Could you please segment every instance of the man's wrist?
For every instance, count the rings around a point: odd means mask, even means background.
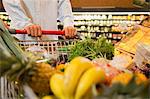
[[[70,18],[65,18],[64,21],[64,27],[66,27],[70,26],[74,27],[74,21]]]
[[[24,28],[35,24],[32,23],[29,23],[25,25]]]

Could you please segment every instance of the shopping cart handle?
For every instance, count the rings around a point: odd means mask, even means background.
[[[42,30],[42,34],[47,35],[65,35],[65,32],[63,31],[52,31],[46,30]],[[13,29],[9,29],[9,32],[12,34],[27,34],[27,31],[25,30],[19,30]]]

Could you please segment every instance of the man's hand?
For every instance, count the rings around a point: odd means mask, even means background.
[[[27,32],[27,34],[33,36],[34,37],[38,37],[42,36],[42,31],[40,26],[38,25],[30,25],[28,26],[27,26],[24,28]]]
[[[70,26],[66,27],[62,30],[65,31],[65,36],[71,38],[75,36],[76,34],[76,30],[73,26]]]

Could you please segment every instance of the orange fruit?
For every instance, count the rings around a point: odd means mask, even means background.
[[[113,78],[111,82],[112,84],[115,83],[120,83],[126,85],[128,84],[131,79],[132,79],[133,75],[132,73],[122,73],[118,75]]]
[[[140,73],[136,73],[135,76],[136,74],[136,83],[139,84],[140,84],[147,81],[148,80],[146,76],[144,74]]]
[[[137,85],[143,83],[147,81],[147,79],[145,75],[141,73],[134,73],[136,74],[128,73],[122,73],[118,75],[113,78],[111,82],[114,83],[120,83],[126,85],[128,84],[135,74],[135,81]]]
[[[56,66],[56,69],[62,72],[64,72],[64,71],[66,67],[66,65],[64,64],[60,64]]]

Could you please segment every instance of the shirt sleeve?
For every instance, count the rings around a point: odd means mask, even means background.
[[[71,5],[70,0],[59,0],[58,9],[59,20],[63,22],[64,26],[64,27],[69,26],[74,26],[74,18],[72,13],[72,9]]]
[[[23,9],[22,8],[20,2],[20,0],[3,0],[3,4],[6,11],[9,15],[12,21],[14,27],[19,29],[23,29],[25,26],[30,25],[32,24],[31,19],[26,16]]]

